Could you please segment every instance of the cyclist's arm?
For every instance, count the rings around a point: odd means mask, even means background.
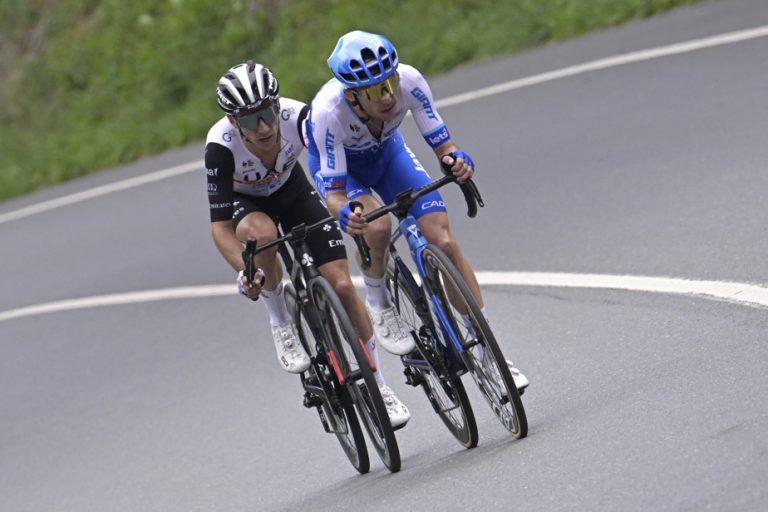
[[[474,175],[474,164],[468,154],[464,153],[450,138],[449,141],[433,149],[436,155],[441,162],[450,165],[452,173],[457,177],[459,183],[463,183]]]
[[[300,101],[285,97],[280,99],[281,112],[280,114],[282,135],[294,144],[295,149],[299,152],[307,146],[307,136],[305,124],[309,111],[309,106]]]
[[[233,189],[234,158],[230,150],[216,143],[208,143],[205,149],[205,163],[207,178],[212,237],[217,248],[224,258],[237,272],[244,268],[241,255],[242,247],[240,242],[236,237],[232,224],[234,190]]]
[[[434,151],[438,159],[442,161],[443,157],[459,149],[457,145],[453,141],[449,139],[446,143],[440,145],[440,146],[433,148]]]
[[[458,146],[453,142],[452,138],[435,105],[431,90],[426,80],[416,68],[401,64],[401,76],[407,92],[407,106],[412,111],[414,119],[426,142],[433,150],[440,161],[448,154],[459,150]],[[471,177],[474,170],[470,162],[466,162],[461,158],[453,162],[452,170],[461,183]]]
[[[345,190],[332,190],[326,192],[326,203],[330,212],[334,217],[338,219],[341,210],[349,201]]]
[[[216,221],[211,223],[211,231],[212,237],[217,248],[222,255],[235,271],[239,271],[244,269],[243,259],[241,254],[243,249],[240,241],[238,240],[232,227],[232,220],[227,221]]]
[[[338,123],[333,114],[322,109],[317,109],[312,111],[310,122],[312,126],[312,135],[318,152],[320,167],[315,177],[316,181],[320,181],[325,192],[326,203],[332,215],[338,219],[342,208],[349,202],[346,191],[347,178],[345,149],[341,139],[342,133]]]

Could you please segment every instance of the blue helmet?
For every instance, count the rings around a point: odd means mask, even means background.
[[[398,58],[396,50],[390,41],[384,36],[357,30],[346,34],[341,37],[327,62],[333,74],[344,86],[352,88],[365,87],[376,84],[385,80],[395,72],[398,65]]]

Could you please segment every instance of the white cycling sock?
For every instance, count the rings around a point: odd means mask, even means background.
[[[366,343],[366,347],[376,368],[376,372],[374,372],[374,376],[379,387],[386,385],[386,383],[383,377],[379,360],[378,352],[376,344],[376,339],[374,334]]]
[[[292,317],[288,310],[283,291],[283,284],[281,281],[274,290],[268,290],[262,289],[260,296],[263,300],[270,317],[270,322],[272,326],[277,326],[283,324],[292,320]]]
[[[386,277],[374,278],[364,275],[363,274],[363,279],[366,286],[366,301],[374,311],[381,311],[392,306],[389,294],[389,292],[386,287]]]

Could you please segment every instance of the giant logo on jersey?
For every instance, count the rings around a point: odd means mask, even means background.
[[[435,113],[429,98],[420,88],[417,87],[411,90],[411,94],[422,104],[427,115],[430,119],[437,120],[437,116]]]
[[[327,128],[325,138],[325,147],[327,155],[327,167],[330,169],[335,169],[335,164],[334,141],[335,139],[333,134]]]

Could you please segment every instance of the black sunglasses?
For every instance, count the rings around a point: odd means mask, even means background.
[[[242,113],[238,113],[235,117],[240,127],[249,130],[255,130],[259,127],[259,122],[263,120],[268,125],[272,125],[279,114],[279,103],[275,102],[268,105],[257,110],[246,111]]]

